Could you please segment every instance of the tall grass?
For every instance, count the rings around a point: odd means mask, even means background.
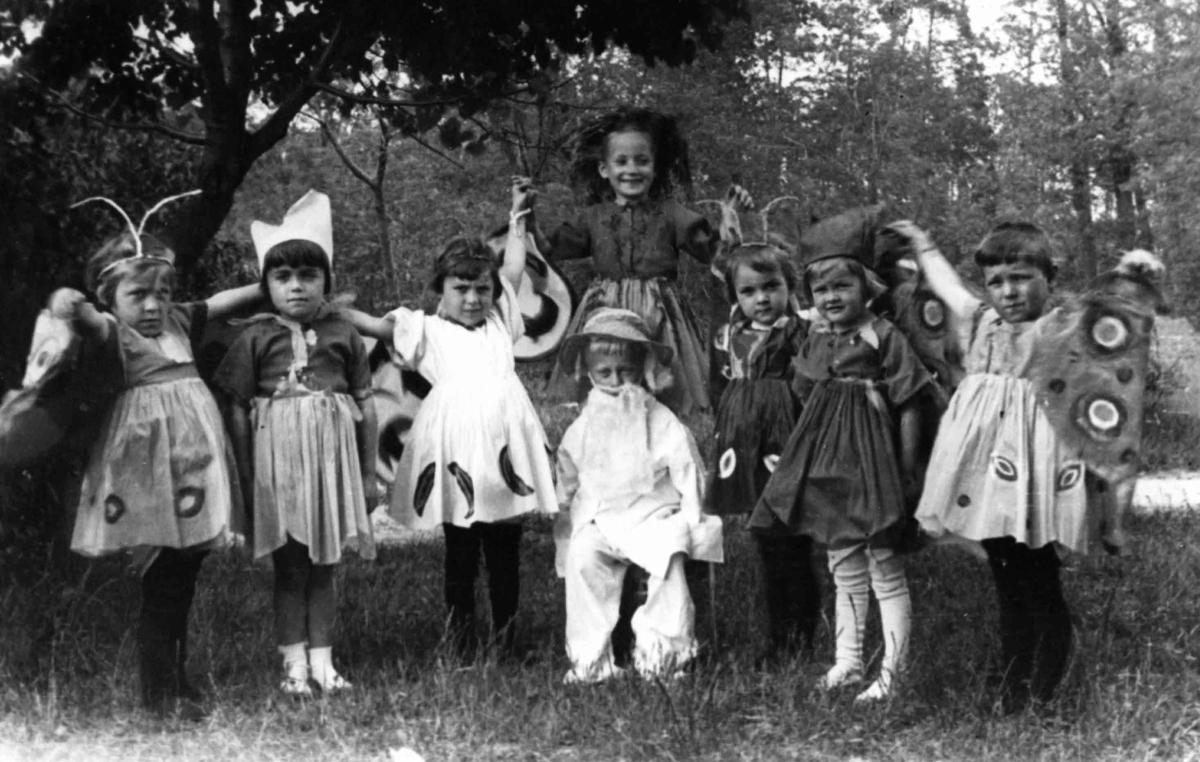
[[[434,542],[384,548],[375,563],[351,561],[339,569],[341,603],[335,654],[356,689],[348,695],[299,703],[284,700],[276,690],[279,673],[270,626],[269,569],[235,553],[215,555],[206,564],[193,616],[193,668],[213,697],[213,718],[192,727],[156,722],[137,711],[133,627],[137,587],[117,562],[95,562],[84,577],[4,589],[0,683],[0,757],[72,759],[383,759],[387,748],[408,746],[434,759],[972,759],[1200,759],[1200,644],[1200,517],[1159,515],[1133,520],[1138,553],[1129,559],[1078,558],[1063,571],[1078,631],[1071,671],[1050,717],[996,714],[983,680],[994,645],[991,582],[983,563],[946,548],[912,556],[910,570],[915,612],[912,669],[898,698],[878,707],[855,707],[851,692],[822,695],[811,686],[832,655],[828,621],[820,630],[816,659],[761,673],[751,667],[762,636],[752,546],[736,521],[729,526],[729,561],[716,575],[717,631],[697,621],[698,634],[715,643],[714,657],[679,682],[666,684],[628,679],[597,687],[563,687],[563,594],[553,572],[553,545],[546,521],[531,522],[523,542],[521,641],[530,653],[524,665],[487,659],[463,666],[449,658],[441,640],[441,548]],[[29,627],[51,632],[36,655],[11,646]],[[877,655],[881,643],[868,636],[867,651]]]

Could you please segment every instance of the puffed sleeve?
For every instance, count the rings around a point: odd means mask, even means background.
[[[363,400],[372,396],[374,392],[366,347],[360,335],[347,324],[347,341],[349,349],[346,364],[346,371],[349,393],[356,400]]]
[[[429,318],[424,312],[401,307],[388,314],[394,319],[393,340],[393,348],[403,364],[411,368],[415,369],[424,356],[426,343],[426,322]]]
[[[719,237],[707,219],[699,213],[675,202],[669,202],[665,207],[673,223],[676,246],[700,262],[706,264],[711,261],[716,251]]]
[[[585,220],[582,216],[573,222],[564,222],[548,236],[550,247],[546,254],[547,260],[556,261],[584,258],[590,256],[592,248],[589,231]]]
[[[238,335],[224,355],[214,375],[213,383],[234,402],[247,407],[255,396],[257,389],[257,365],[256,338],[258,333],[252,325]]]
[[[882,373],[880,380],[884,383],[889,401],[896,407],[902,407],[916,394],[932,381],[932,377],[904,335],[889,321],[879,320],[877,324],[879,331]]]
[[[517,299],[516,293],[511,284],[504,278],[500,277],[501,291],[496,301],[495,308],[499,313],[502,322],[510,334],[511,338],[514,343],[524,335],[525,329],[523,318]]]

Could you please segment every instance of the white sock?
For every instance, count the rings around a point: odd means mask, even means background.
[[[835,619],[835,664],[821,680],[820,686],[827,690],[861,680],[863,669],[862,646],[869,600],[869,574],[866,553],[860,550],[849,554],[831,565],[836,588]]]
[[[302,680],[307,680],[309,676],[309,663],[306,649],[307,642],[301,642],[278,646],[277,650],[281,654],[285,673],[287,677]]]
[[[332,647],[322,647],[308,649],[308,660],[311,670],[312,679],[324,690],[340,687],[338,683],[344,683],[340,675],[334,668],[332,664]]]
[[[890,696],[900,675],[906,667],[911,627],[911,600],[902,566],[897,563],[890,568],[889,584],[876,586],[877,597],[882,592],[885,596],[879,599],[881,626],[884,643],[884,651],[879,675],[875,682],[860,694],[856,700],[867,701],[884,699]]]

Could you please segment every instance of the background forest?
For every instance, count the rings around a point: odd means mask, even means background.
[[[968,273],[971,248],[997,219],[1030,218],[1050,231],[1062,255],[1065,286],[1079,285],[1133,245],[1154,249],[1167,262],[1169,296],[1177,312],[1200,317],[1200,261],[1192,250],[1200,191],[1200,6],[1183,0],[1010,0],[999,15],[973,13],[966,0],[733,0],[623,1],[431,0],[425,2],[8,0],[0,15],[0,386],[19,384],[34,318],[54,286],[82,284],[83,262],[119,224],[99,207],[69,210],[80,198],[107,194],[136,216],[161,197],[200,186],[205,194],[166,210],[150,228],[177,248],[185,298],[257,278],[248,231],[252,219],[276,220],[309,187],[328,192],[334,205],[336,284],[373,312],[423,301],[436,247],[452,234],[486,232],[505,220],[510,174],[534,176],[543,226],[572,216],[580,200],[566,182],[571,141],[582,123],[614,105],[632,102],[678,115],[690,140],[694,204],[718,197],[736,180],[760,201],[795,196],[805,219],[880,200],[927,228]],[[757,622],[745,603],[754,573],[749,544],[739,532],[716,596],[734,615],[714,632],[733,657],[679,687],[637,686],[582,696],[559,689],[557,665],[456,671],[437,662],[440,552],[424,545],[345,570],[341,633],[351,674],[364,686],[353,698],[298,710],[269,703],[267,572],[238,557],[210,560],[195,619],[204,623],[195,657],[226,700],[212,731],[168,740],[125,722],[132,699],[128,613],[137,603],[116,562],[85,565],[52,543],[81,453],[66,452],[51,462],[0,477],[0,758],[21,745],[46,750],[77,736],[89,759],[102,747],[114,758],[364,758],[398,745],[437,750],[439,758],[734,758],[1059,759],[1200,758],[1195,632],[1200,631],[1199,567],[1186,539],[1199,530],[1193,517],[1137,519],[1144,551],[1123,566],[1092,558],[1066,572],[1087,659],[1072,665],[1070,697],[1056,719],[1003,723],[982,706],[990,584],[979,564],[924,552],[913,566],[921,675],[902,705],[857,715],[839,698],[810,695],[810,664],[764,679],[743,665]],[[529,636],[560,656],[561,592],[550,573],[548,532],[528,533]],[[715,295],[704,269],[690,261],[683,278],[702,316]],[[577,265],[567,273],[581,287],[589,274]],[[525,368],[534,392],[544,367]]]

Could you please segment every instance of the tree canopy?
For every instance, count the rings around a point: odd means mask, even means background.
[[[196,184],[204,191],[176,219],[170,235],[185,268],[195,261],[230,209],[235,191],[256,159],[285,137],[293,119],[316,92],[326,91],[349,102],[378,99],[406,105],[393,113],[397,128],[415,133],[436,124],[448,104],[469,113],[542,72],[557,68],[564,57],[619,46],[651,63],[675,65],[691,60],[699,47],[717,45],[729,17],[745,14],[744,0],[681,0],[649,6],[637,0],[583,0],[579,2],[526,2],[522,0],[432,0],[428,2],[377,2],[373,0],[167,0],[28,0],[14,4],[0,26],[0,43],[7,52],[17,51],[22,81],[52,95],[58,105],[110,125],[160,133],[201,149]],[[371,92],[341,87],[338,83],[357,83],[381,66],[395,76],[374,81]],[[37,26],[41,32],[30,42],[24,32]]]

